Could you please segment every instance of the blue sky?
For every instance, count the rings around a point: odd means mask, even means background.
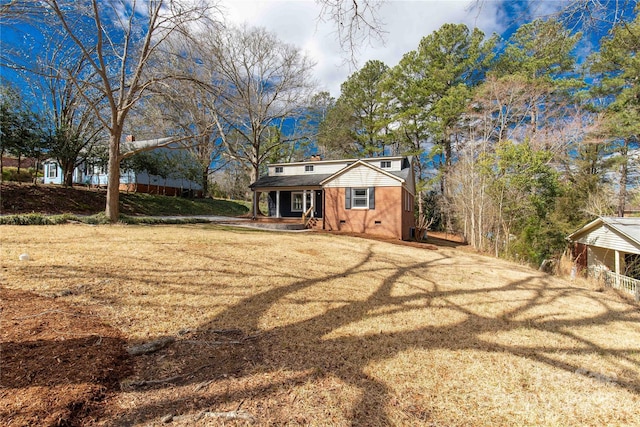
[[[463,23],[470,27],[477,27],[489,36],[495,32],[500,34],[514,30],[513,22],[528,20],[533,16],[544,16],[558,11],[565,2],[555,1],[497,1],[485,0],[481,2],[464,0],[425,0],[401,1],[387,0],[380,6],[379,15],[384,24],[385,36],[384,44],[376,40],[362,46],[358,55],[358,62],[360,66],[370,59],[378,59],[390,66],[396,65],[404,54],[417,48],[420,40],[446,23]],[[340,85],[355,69],[346,59],[336,39],[334,22],[318,20],[321,11],[320,7],[314,0],[224,0],[221,4],[229,22],[262,26],[274,32],[283,40],[299,46],[316,61],[315,76],[322,90],[327,90],[335,97],[339,96]]]
[[[391,67],[397,64],[404,54],[416,48],[420,40],[446,23],[463,23],[470,27],[477,27],[488,36],[495,32],[507,36],[516,29],[519,24],[541,16],[549,16],[567,5],[567,1],[545,0],[382,0],[378,15],[384,25],[384,41],[372,40],[362,45],[357,53],[358,64],[354,66],[339,46],[335,33],[336,25],[333,21],[320,19],[321,8],[315,0],[220,0],[220,9],[227,23],[243,23],[264,27],[277,34],[280,39],[299,47],[316,62],[314,74],[320,90],[328,90],[334,98],[339,96],[341,83],[360,66],[370,59],[381,60]],[[593,43],[582,43],[580,54],[584,58],[598,45]],[[627,3],[631,10],[636,2],[628,0],[619,0]],[[0,36],[7,37],[6,29]],[[599,0],[605,2],[612,0]]]
[[[463,23],[471,28],[477,27],[488,36],[495,33],[508,37],[521,24],[539,17],[547,17],[563,9],[570,2],[555,0],[384,0],[378,14],[384,23],[385,37],[384,44],[374,40],[362,47],[357,57],[360,66],[370,59],[382,60],[389,66],[395,66],[404,54],[416,48],[420,40],[446,23]],[[345,53],[341,51],[335,35],[335,23],[318,19],[322,8],[313,0],[222,0],[221,6],[228,22],[250,24],[264,27],[274,32],[283,40],[298,46],[316,61],[315,76],[322,90],[327,90],[335,97],[339,96],[340,85],[356,68],[345,60]],[[597,40],[607,32],[607,28],[590,28],[589,35],[581,45],[578,54],[583,58],[597,48]],[[625,13],[630,15],[637,1],[630,0],[600,0],[596,3],[611,6],[626,5]]]

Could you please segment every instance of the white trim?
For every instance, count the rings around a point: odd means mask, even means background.
[[[369,210],[369,187],[358,187],[356,188],[351,188],[351,209]],[[365,202],[365,206],[356,206],[356,200],[363,200],[363,198]],[[364,195],[356,196],[356,191],[361,191],[364,190]]]
[[[291,192],[291,212],[303,212],[303,208],[301,205],[300,209],[294,208],[294,203],[296,195],[300,195],[302,200],[301,201],[303,205],[304,203],[304,192]]]
[[[55,163],[52,162],[47,164],[47,178],[51,179],[54,178],[58,178],[58,166],[57,162]]]

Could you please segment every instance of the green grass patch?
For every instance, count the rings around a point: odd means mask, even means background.
[[[103,224],[109,224],[109,220],[104,213],[87,216],[80,216],[72,214],[50,215],[46,215],[38,213],[10,215],[0,217],[0,225],[55,225],[75,222],[94,225]],[[129,224],[147,224],[151,225],[158,224],[189,224],[206,223],[210,221],[200,218],[192,218],[188,217],[182,218],[137,217],[133,216],[121,215],[118,223]]]
[[[237,216],[245,214],[250,210],[245,203],[236,201],[206,198],[202,199],[194,199],[137,193],[122,193],[120,196],[121,210],[125,215],[150,215],[154,216],[163,215],[204,215]]]
[[[17,167],[3,167],[2,174],[2,180],[5,181],[28,182],[32,182],[34,178],[36,173],[33,168],[28,168],[22,167],[19,174]]]

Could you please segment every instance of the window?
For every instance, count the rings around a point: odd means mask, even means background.
[[[304,192],[296,192],[291,194],[291,212],[303,212],[305,207],[303,202]],[[314,192],[308,191],[306,194],[306,209],[309,209],[311,206],[311,196]]]
[[[294,212],[301,212],[303,208],[303,193],[292,193],[291,204],[291,211]]]
[[[47,173],[48,178],[57,178],[58,174],[58,171],[57,164],[53,163],[54,164],[48,164],[48,175]]]
[[[305,165],[305,172],[313,172],[314,170],[314,165]]]
[[[345,209],[368,209],[373,210],[375,207],[375,187],[370,187],[368,188],[345,188]]]
[[[380,168],[384,169],[388,169],[391,168],[391,161],[381,161],[380,164]]]
[[[413,210],[413,201],[411,196],[409,192],[407,191],[405,191],[405,211],[409,212]]]
[[[283,173],[283,167],[281,166],[276,166],[275,169],[275,173],[278,174]]]
[[[354,188],[352,195],[352,208],[368,208],[368,190],[365,188]]]

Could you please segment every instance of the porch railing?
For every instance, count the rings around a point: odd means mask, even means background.
[[[626,276],[601,268],[593,268],[595,275],[603,280],[606,286],[622,290],[630,293],[634,296],[636,301],[640,301],[640,280],[639,280]]]
[[[311,206],[307,211],[302,214],[302,222],[303,222],[305,227],[306,227],[311,219],[311,214],[313,211],[314,206]]]

